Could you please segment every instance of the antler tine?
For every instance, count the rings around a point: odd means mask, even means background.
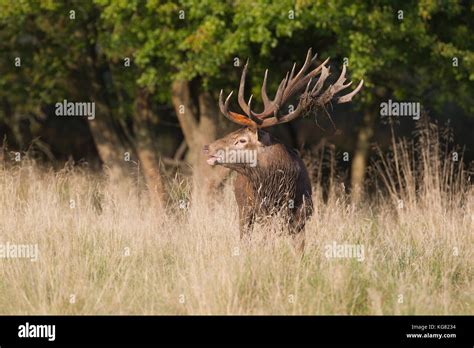
[[[225,101],[225,104],[223,101],[222,96],[223,94],[223,90],[221,90],[219,96],[219,106],[221,111],[229,120],[233,121],[233,120],[228,111],[228,107],[230,100],[231,97],[233,93],[233,91],[230,92]]]
[[[253,96],[251,96],[248,103],[245,103],[244,95],[245,87],[245,81],[248,68],[248,60],[247,60],[242,73],[239,88],[238,98],[238,102],[240,106],[244,112],[248,117],[251,120],[258,125],[262,124],[262,120],[255,116],[255,114],[251,111],[250,104]],[[266,85],[266,81],[264,81],[265,83]]]
[[[272,112],[274,117],[278,118],[278,112],[282,104],[282,100],[285,88],[285,87],[287,83],[288,73],[286,78],[281,81],[281,82],[277,90],[274,101],[272,103],[272,107],[268,109],[268,112]],[[265,112],[267,109],[263,111]]]
[[[304,73],[310,65],[313,60],[312,57],[312,49],[310,48],[309,47],[305,61],[302,67],[298,73],[295,77],[294,80],[298,80]]]
[[[249,115],[248,109],[248,105],[245,102],[244,96],[245,82],[247,72],[248,68],[248,60],[247,60],[242,73],[239,87],[238,98],[238,102],[243,111],[248,115]]]
[[[351,101],[353,96],[357,94],[363,86],[364,80],[361,80],[358,86],[353,91],[346,95],[339,97],[337,103],[346,103]]]
[[[267,68],[264,75],[264,79],[262,85],[261,91],[262,99],[264,106],[265,110],[268,106],[270,106],[271,103],[268,97],[266,90],[267,80],[268,70]]]
[[[279,108],[285,101],[284,97],[284,93],[287,87],[289,79],[288,73],[287,71],[286,77],[281,81],[276,93],[273,101],[270,101],[266,93],[266,80],[265,83],[265,89],[262,85],[262,97],[264,104],[264,111],[261,113],[256,113],[252,112],[252,116],[260,120],[273,115],[273,116],[277,115]]]
[[[222,113],[226,116],[227,116],[227,110],[228,102],[230,98],[233,93],[233,91],[229,94],[225,101],[225,105],[222,98],[223,94],[223,91],[222,88],[219,94],[219,107]]]
[[[345,73],[346,75],[346,66],[344,63],[342,71],[338,79],[334,85],[339,90],[341,90],[348,87],[353,82],[349,82],[347,85],[343,85],[346,80]]]
[[[247,115],[249,119],[255,123],[255,124],[260,125],[264,122],[260,119],[255,117],[252,112],[251,109],[251,104],[253,96],[252,94],[250,97],[247,105],[248,105],[249,114]]]
[[[248,112],[249,110],[248,114],[250,118],[251,116],[251,104],[253,96],[254,95],[251,95],[247,104],[248,106]]]
[[[298,117],[307,106],[307,102],[308,92],[312,81],[311,77],[307,83],[304,93],[301,96],[298,103],[297,108],[292,112],[286,115],[279,117],[278,118],[275,110],[275,117],[265,119],[259,128],[264,128],[279,124],[288,122]]]
[[[254,116],[253,112],[251,110],[251,103],[253,96],[254,95],[251,95],[247,104],[248,106],[248,117],[254,122],[258,125],[260,125],[264,122],[262,120]]]
[[[344,84],[346,80],[345,73],[346,75],[346,65],[343,65],[343,68],[341,73],[339,77],[336,82],[327,89],[319,98],[319,105],[323,105],[329,102],[333,97],[336,94],[342,90],[348,87],[353,83],[351,82]]]
[[[308,49],[307,55],[304,63],[302,67],[298,73],[294,78],[291,78],[293,76],[294,72],[295,64],[293,67],[292,72],[290,76],[290,79],[288,82],[287,91],[285,91],[285,96],[284,94],[285,99],[286,99],[291,96],[290,92],[294,92],[292,90],[294,86],[303,76],[305,72],[314,60],[315,60],[317,56],[316,54],[313,58],[312,55],[312,48]]]
[[[301,89],[307,82],[310,79],[318,75],[318,74],[325,66],[329,60],[331,58],[327,58],[325,61],[310,72],[300,80],[293,83],[292,87],[288,87],[285,93],[284,99],[286,100],[291,97],[294,93]]]
[[[306,107],[306,102],[304,97],[302,97],[299,102],[297,108],[292,112],[283,116],[277,117],[268,118],[264,120],[263,119],[263,123],[258,127],[261,128],[265,128],[279,124],[286,123],[298,117]],[[307,89],[309,89],[309,85],[308,83]]]
[[[325,81],[329,75],[330,67],[328,68],[327,69],[324,65],[322,68],[321,74],[318,80],[314,86],[311,92],[312,95],[316,95],[319,93],[323,86]]]
[[[296,61],[293,65],[289,78],[290,82],[293,78],[296,66]]]
[[[306,86],[305,91],[303,95],[304,95],[308,93],[309,87],[312,81],[312,78],[310,78]]]
[[[258,128],[257,123],[243,115],[229,111],[228,110],[228,106],[230,102],[230,99],[233,93],[233,91],[229,94],[224,103],[222,99],[223,91],[222,89],[219,95],[219,106],[221,111],[224,115],[227,118],[231,121],[240,125],[247,126],[255,129]]]

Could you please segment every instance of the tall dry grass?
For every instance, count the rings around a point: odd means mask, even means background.
[[[416,143],[394,141],[393,156],[383,155],[374,165],[378,192],[357,206],[352,205],[342,185],[333,178],[327,199],[323,201],[321,188],[316,188],[314,194],[315,213],[306,227],[306,250],[303,257],[295,253],[289,239],[268,232],[275,226],[258,226],[250,243],[242,244],[239,240],[236,205],[229,185],[218,198],[196,197],[187,205],[189,186],[186,180],[177,178],[170,183],[170,200],[166,212],[156,211],[143,193],[126,183],[112,184],[80,167],[68,167],[58,172],[43,170],[26,160],[16,167],[0,169],[0,243],[38,244],[40,255],[36,263],[26,259],[0,259],[0,314],[464,314],[473,313],[473,270],[474,192],[460,163],[448,160],[452,153],[442,154],[438,136],[428,132],[420,135]],[[362,245],[365,259],[326,257],[326,246],[333,243]]]

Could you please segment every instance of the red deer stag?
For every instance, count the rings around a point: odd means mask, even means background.
[[[207,162],[211,165],[219,164],[236,171],[237,175],[234,185],[234,191],[239,210],[240,230],[241,239],[249,233],[255,220],[267,216],[271,216],[278,212],[283,212],[288,219],[289,231],[301,251],[304,246],[304,226],[313,209],[311,184],[306,168],[296,152],[261,129],[291,121],[304,114],[325,107],[337,93],[351,85],[352,81],[344,85],[346,69],[344,65],[341,74],[335,83],[323,91],[323,85],[329,74],[330,68],[326,67],[329,58],[313,70],[306,72],[316,58],[309,48],[305,62],[299,72],[295,75],[295,64],[289,74],[281,81],[273,101],[269,100],[266,89],[268,70],[265,72],[261,92],[264,109],[261,113],[254,112],[251,108],[252,95],[246,104],[244,97],[244,92],[248,63],[245,65],[241,78],[238,96],[238,102],[246,116],[227,110],[233,92],[223,101],[221,89],[219,100],[220,111],[230,120],[244,127],[204,147],[204,152],[208,157]],[[294,111],[284,115],[280,114],[282,107],[292,96],[304,89],[298,98],[298,105]],[[348,103],[363,85],[363,79],[351,93],[337,98],[337,103]],[[312,88],[310,88],[314,78],[320,75]]]

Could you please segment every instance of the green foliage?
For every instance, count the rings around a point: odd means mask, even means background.
[[[71,82],[79,79],[84,72],[89,42],[92,38],[87,27],[91,8],[85,3],[80,6],[67,6],[61,1],[51,1],[16,2],[0,1],[0,25],[3,29],[0,33],[0,49],[2,53],[0,65],[0,96],[8,100],[10,104],[15,106],[17,112],[38,112],[40,107],[57,101],[74,94],[83,87]],[[75,9],[77,17],[74,21],[68,18],[70,9]],[[14,62],[17,57],[21,59],[21,67],[15,67]]]
[[[319,1],[308,0],[292,1],[249,0],[231,1],[210,1],[182,0],[178,1],[102,0],[65,2],[57,0],[16,2],[0,0],[0,46],[2,53],[0,84],[1,95],[14,103],[32,109],[40,104],[53,102],[73,87],[70,82],[78,77],[73,75],[90,63],[83,57],[92,46],[104,53],[109,65],[120,101],[130,104],[137,87],[146,87],[163,102],[170,103],[170,83],[176,79],[199,80],[201,85],[215,93],[222,88],[229,90],[235,88],[242,65],[234,67],[234,58],[251,59],[250,82],[252,93],[257,95],[265,67],[270,69],[270,89],[274,90],[292,61],[301,61],[310,46],[324,58],[331,55],[336,70],[341,68],[343,57],[348,59],[351,77],[355,80],[365,78],[367,91],[382,91],[383,95],[402,99],[421,100],[430,108],[439,107],[448,102],[453,102],[471,112],[472,81],[474,77],[473,41],[468,39],[472,30],[472,6],[463,1],[385,1],[355,2],[347,0]],[[376,102],[373,93],[365,93],[360,101],[366,106]],[[22,69],[14,69],[13,62],[14,56],[22,56]],[[131,67],[125,68],[122,61],[126,56],[131,58]],[[69,10],[76,10],[76,20],[69,20]],[[453,59],[457,59],[460,66],[453,66]],[[132,112],[128,106],[122,112]]]
[[[140,73],[138,83],[149,87],[168,98],[169,84],[173,79],[201,79],[204,87],[217,91],[223,86],[230,89],[234,86],[241,68],[232,66],[235,56],[242,60],[251,57],[252,92],[258,95],[261,77],[266,66],[273,72],[272,85],[274,89],[283,75],[282,66],[288,66],[290,59],[301,61],[307,48],[311,46],[324,57],[332,56],[339,68],[344,57],[349,59],[350,72],[355,80],[365,78],[367,87],[381,87],[389,95],[401,98],[417,100],[425,98],[430,107],[438,107],[449,101],[454,101],[466,109],[472,107],[470,100],[473,91],[469,84],[473,77],[473,44],[468,38],[472,9],[460,1],[440,2],[436,1],[406,2],[375,1],[359,3],[343,0],[327,1],[229,1],[225,2],[184,0],[172,3],[153,1],[146,3],[97,0],[102,9],[102,18],[113,35],[109,46],[111,54],[132,50]],[[364,99],[365,104],[375,102],[368,93]],[[454,57],[458,57],[459,67],[453,67]],[[429,100],[427,94],[437,96]]]

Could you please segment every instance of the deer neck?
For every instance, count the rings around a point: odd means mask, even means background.
[[[277,207],[288,203],[288,201],[294,199],[296,191],[296,186],[300,170],[299,166],[286,150],[285,153],[277,154],[279,156],[273,156],[271,161],[263,160],[260,164],[253,168],[249,167],[245,169],[242,175],[246,176],[254,192],[254,196],[258,205],[270,207]]]

